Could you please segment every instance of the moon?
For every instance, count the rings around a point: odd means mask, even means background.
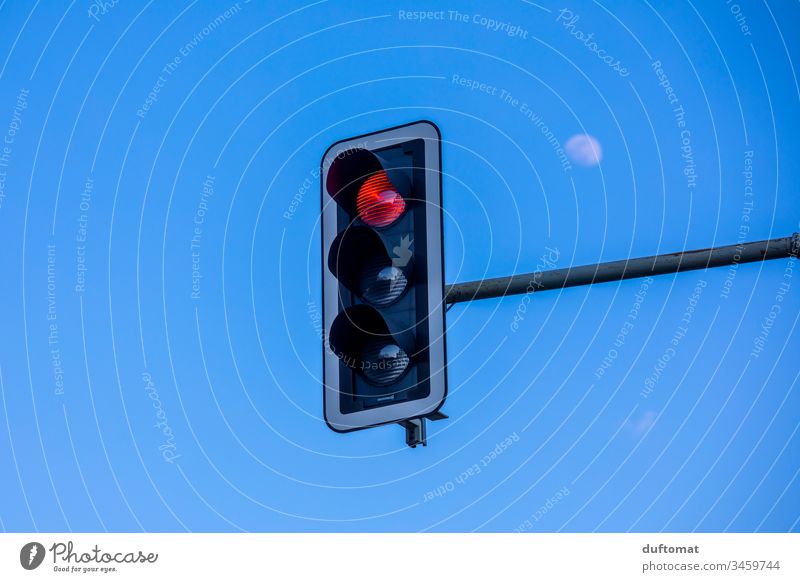
[[[602,158],[602,148],[598,140],[594,137],[588,134],[575,134],[566,141],[564,149],[568,157],[576,164],[589,167],[598,165]]]

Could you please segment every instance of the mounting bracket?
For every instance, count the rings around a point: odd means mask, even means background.
[[[415,449],[417,445],[427,446],[427,441],[426,420],[435,421],[446,419],[449,417],[441,412],[435,412],[424,417],[402,420],[397,423],[405,429],[406,435],[406,445]]]

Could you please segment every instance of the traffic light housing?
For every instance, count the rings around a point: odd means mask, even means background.
[[[322,210],[321,215],[324,342],[323,347],[324,409],[326,422],[333,431],[347,432],[389,423],[399,423],[406,428],[408,445],[425,444],[425,419],[438,420],[447,393],[444,306],[441,177],[441,143],[439,130],[432,122],[422,121],[337,142],[324,154],[321,166]]]

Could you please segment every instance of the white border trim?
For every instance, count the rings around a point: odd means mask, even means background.
[[[326,342],[323,348],[324,366],[325,420],[336,431],[349,431],[426,415],[437,410],[446,398],[446,373],[443,301],[442,196],[441,190],[440,139],[438,130],[431,122],[422,121],[370,135],[357,137],[337,143],[329,149],[322,161],[322,238],[324,329]],[[430,362],[430,395],[423,399],[341,415],[339,408],[339,359],[327,349],[327,341],[333,321],[338,313],[338,281],[327,268],[327,256],[329,248],[337,234],[337,207],[325,190],[329,166],[342,151],[358,147],[370,150],[385,148],[395,142],[402,142],[420,138],[425,140],[426,187],[427,201],[428,301],[430,307],[429,338],[434,338],[429,346]],[[335,285],[335,292],[326,292],[329,285]]]

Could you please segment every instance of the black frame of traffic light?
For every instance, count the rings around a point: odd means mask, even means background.
[[[323,397],[325,421],[332,430],[343,433],[394,423],[401,425],[406,430],[406,442],[409,446],[426,445],[426,420],[439,420],[447,417],[439,411],[447,398],[447,356],[445,330],[445,299],[441,154],[441,132],[432,121],[422,120],[337,141],[327,149],[320,162],[321,230],[323,298],[322,304],[323,334]],[[333,161],[343,154],[361,149],[365,149],[375,154],[398,155],[393,151],[400,147],[407,149],[400,156],[411,156],[413,182],[423,179],[425,186],[425,202],[415,211],[423,213],[425,224],[425,242],[421,250],[425,259],[426,301],[429,337],[441,338],[426,346],[429,362],[434,363],[434,351],[441,359],[441,372],[431,373],[432,365],[427,372],[428,396],[405,402],[365,410],[347,401],[354,396],[342,392],[340,388],[346,375],[355,373],[344,364],[331,348],[328,334],[337,315],[355,303],[352,295],[328,268],[328,252],[340,232],[352,223],[346,213],[326,192],[327,175]],[[390,414],[388,410],[418,410],[421,405],[424,411],[411,414]],[[438,265],[432,265],[428,248],[439,246],[439,252],[433,257],[438,260]],[[348,425],[344,416],[359,414],[365,421],[350,420]],[[325,289],[336,289],[335,298]],[[346,306],[342,298],[343,292],[349,299]],[[347,404],[343,413],[342,401]],[[439,220],[431,220],[437,213]],[[434,373],[439,377],[434,383]]]

